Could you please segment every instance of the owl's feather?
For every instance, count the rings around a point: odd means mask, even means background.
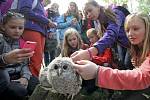
[[[48,71],[49,69],[48,74],[48,80],[50,84],[51,84],[53,89],[57,91],[58,93],[65,94],[74,94],[76,95],[79,91],[81,89],[81,85],[82,83],[81,78],[76,72],[73,66],[73,63],[71,59],[67,57],[58,57],[52,61],[49,65],[48,68],[49,68]]]
[[[49,83],[45,85],[48,85],[49,84],[51,88],[51,89],[53,92],[62,94],[67,95],[73,96],[77,94],[80,91],[81,87],[82,81],[81,77],[77,74],[73,66],[73,63],[71,59],[67,57],[58,57],[56,58],[49,64],[47,68],[48,70],[42,72],[45,72],[43,76],[41,76],[40,81],[44,79],[45,79],[44,81]],[[46,78],[45,76],[46,74]],[[42,78],[43,77],[45,78]],[[42,83],[43,85],[43,82]]]
[[[45,68],[41,67],[40,73],[39,76],[40,84],[45,87],[47,88],[51,88],[52,87],[51,84],[49,84],[47,77],[48,71],[48,67],[43,67]]]

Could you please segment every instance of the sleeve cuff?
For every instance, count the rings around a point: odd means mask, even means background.
[[[4,58],[5,54],[5,53],[1,55],[0,58],[0,66],[6,66],[7,64]]]
[[[99,73],[100,65],[97,70],[96,75],[95,85],[98,86],[99,86],[98,83],[99,77]]]
[[[27,74],[25,74],[21,77],[28,79],[26,80],[30,80],[31,75]]]

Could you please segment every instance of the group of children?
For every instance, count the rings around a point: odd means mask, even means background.
[[[121,71],[110,69],[114,68],[113,63],[113,54],[111,48],[106,48],[103,52],[96,55],[91,54],[93,53],[89,47],[93,47],[96,42],[101,39],[103,35],[99,35],[99,32],[95,28],[91,28],[87,30],[86,34],[90,42],[90,46],[84,44],[82,40],[79,32],[74,28],[68,28],[64,33],[64,37],[62,46],[60,56],[65,57],[71,57],[75,62],[77,57],[81,60],[83,56],[74,56],[77,51],[87,50],[90,62],[83,62],[85,61],[78,62],[74,67],[82,71],[78,72],[85,80],[90,80],[91,82],[84,81],[83,83],[88,87],[87,91],[89,90],[88,85],[92,85],[95,86],[95,81],[89,79],[97,78],[97,86],[106,88],[115,89],[132,89],[130,90],[144,89],[149,87],[149,57],[150,45],[149,47],[150,39],[150,19],[148,15],[144,14],[131,14],[127,19],[125,23],[125,28],[126,34],[131,43],[131,47],[132,65],[137,68],[130,72],[129,70],[125,71]],[[21,99],[25,97],[29,94],[30,96],[34,89],[34,87],[38,84],[38,80],[31,74],[28,64],[30,58],[35,53],[29,49],[21,48],[20,45],[20,40],[22,36],[24,29],[25,20],[24,16],[20,14],[13,11],[8,11],[6,15],[3,18],[1,24],[0,47],[0,85],[0,96],[1,96],[7,99],[10,98]],[[125,84],[127,85],[121,85],[124,84],[120,81],[128,82],[127,81],[131,81],[135,80],[137,82],[134,87],[134,81],[131,85]],[[124,75],[123,80],[121,80],[114,74],[118,72],[117,76],[118,75]],[[113,74],[114,79],[110,80],[110,76]],[[97,65],[104,66],[104,67],[97,67]],[[133,77],[129,78],[128,75],[133,76]],[[134,77],[134,75],[136,75],[137,80]],[[106,67],[111,67],[112,68],[104,68]],[[84,68],[88,69],[84,71]],[[147,100],[146,98],[141,100]],[[98,74],[100,76],[95,76]],[[107,80],[110,81],[111,82],[107,82]],[[138,84],[141,82],[141,85]],[[94,67],[92,68],[89,67]]]
[[[87,50],[78,51],[72,54],[71,57],[76,64],[73,66],[77,69],[76,71],[81,75],[83,79],[88,80],[97,78],[96,79],[95,83],[98,87],[116,90],[123,90],[124,97],[119,98],[119,100],[147,100],[149,99],[149,95],[150,87],[149,89],[150,83],[149,77],[150,67],[150,58],[149,54],[150,50],[149,44],[150,40],[149,36],[150,34],[150,16],[147,14],[139,13],[135,13],[128,15],[125,19],[125,15],[122,14],[120,10],[116,9],[110,14],[110,12],[99,5],[96,1],[92,0],[86,3],[84,9],[87,16],[95,20],[98,20],[102,28],[101,28],[104,33],[103,37],[96,42],[93,47],[91,47]],[[120,45],[119,46],[125,47],[129,49],[130,51],[130,57],[127,58],[132,61],[132,65],[135,68],[131,69],[122,70],[118,69],[114,69],[107,67],[99,66],[94,63],[90,61],[93,56],[97,55],[102,54],[107,47],[112,47],[116,42]],[[113,15],[115,11],[115,15],[118,17],[113,16]],[[128,67],[132,67],[129,64]],[[116,18],[117,22],[115,20]]]
[[[23,34],[25,20],[24,16],[18,13],[11,11],[10,11],[3,17],[2,24],[2,28],[3,32],[1,34],[4,36],[0,39],[4,41],[4,45],[2,42],[1,48],[3,52],[1,52],[1,54],[10,52],[11,50],[18,49],[22,49],[20,46],[20,40],[22,37],[22,32]],[[13,82],[17,83],[17,87],[19,82],[21,86],[25,86],[24,89],[26,89],[28,85],[28,81],[30,80],[31,74],[28,67],[28,60],[25,60],[21,58],[21,60],[14,64],[9,64],[7,66],[7,63],[9,59],[6,59],[4,54],[3,63],[6,63],[7,68],[6,67],[6,71],[8,68],[8,73],[10,76],[11,81],[9,82]],[[72,28],[68,28],[65,32],[64,35],[64,39],[62,48],[61,52],[61,56],[64,57],[70,57],[70,55],[76,51],[83,49],[88,49],[89,47],[88,45],[84,44],[79,33],[76,29]],[[109,47],[103,55],[95,56],[93,56],[93,62],[94,62],[100,65],[103,65],[103,63],[109,63],[111,60],[111,49],[110,51]],[[99,38],[97,32],[94,28],[87,30],[87,36],[89,39],[91,43],[91,47]],[[28,51],[29,52],[25,51],[31,53],[28,49]],[[22,94],[24,93],[19,92]],[[12,77],[14,78],[11,78]],[[24,78],[21,78],[22,77]]]

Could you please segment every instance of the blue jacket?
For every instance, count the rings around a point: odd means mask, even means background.
[[[104,50],[109,47],[112,47],[115,42],[116,42],[120,45],[127,48],[128,46],[129,48],[129,42],[127,37],[125,33],[124,27],[121,26],[124,24],[125,16],[123,13],[124,12],[122,12],[117,9],[115,9],[113,10],[116,15],[117,19],[117,23],[111,22],[113,21],[108,21],[107,25],[106,30],[103,36],[99,41],[94,44],[94,48],[95,46],[98,50],[99,55],[100,54],[103,53]],[[101,19],[105,19],[106,18],[102,15],[101,14],[99,18]]]
[[[72,23],[72,19],[75,17],[71,16],[67,16],[66,18],[66,22],[64,19],[64,17],[62,14],[57,20],[57,25],[59,37],[60,40],[63,40],[64,38],[64,32],[70,27],[75,28],[80,34],[81,32],[81,28],[78,22],[76,25],[73,25]]]
[[[26,19],[25,29],[28,29],[36,31],[42,33],[44,35],[46,35],[47,31],[47,26],[49,22],[49,21],[45,14],[47,12],[45,12],[43,4],[42,5],[41,0],[38,0],[38,2],[35,8],[32,9],[32,6],[33,0],[19,0],[18,7],[18,8],[20,12],[20,13],[24,14],[27,20]]]

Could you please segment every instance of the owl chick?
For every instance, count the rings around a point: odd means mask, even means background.
[[[48,73],[47,77],[49,84],[51,84],[53,90],[55,90],[57,94],[58,93],[63,94],[67,95],[67,94],[73,97],[74,96],[80,91],[81,87],[82,81],[81,77],[77,74],[73,66],[73,63],[71,59],[67,57],[58,57],[54,59],[48,66]]]

